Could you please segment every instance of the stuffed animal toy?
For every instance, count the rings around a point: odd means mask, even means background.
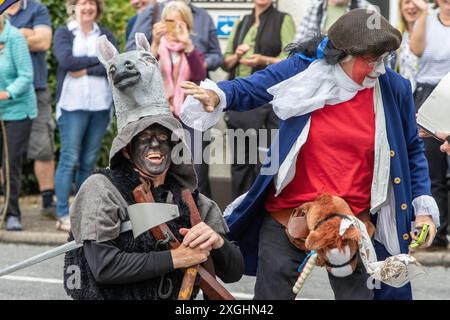
[[[359,255],[369,275],[380,281],[396,287],[402,286],[416,276],[424,273],[414,257],[404,254],[393,256],[382,262],[377,262],[375,251],[370,240],[376,230],[370,219],[370,215],[368,211],[355,216],[346,202],[340,197],[323,194],[314,201],[303,205],[297,209],[305,217],[309,233],[306,238],[305,245],[310,252],[299,268],[300,275],[293,289],[294,294],[298,294],[315,265],[321,266],[325,265],[328,272],[338,277],[346,277],[353,273],[356,268]],[[286,231],[289,236],[289,227]]]

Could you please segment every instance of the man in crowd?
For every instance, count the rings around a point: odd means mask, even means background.
[[[130,0],[130,4],[136,11],[136,15],[132,17],[128,20],[126,31],[126,39],[128,39],[136,21],[138,15],[145,9],[147,5],[156,3],[156,0]]]

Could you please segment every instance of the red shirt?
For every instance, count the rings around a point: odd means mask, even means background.
[[[265,205],[268,212],[275,212],[285,209],[295,208],[306,202],[313,201],[316,197],[325,192],[341,197],[346,200],[353,212],[357,214],[370,207],[370,197],[374,166],[375,124],[375,119],[373,97],[374,89],[366,89],[359,92],[352,100],[333,106],[327,106],[312,113],[311,118],[311,125],[307,141],[303,146],[297,158],[295,177],[283,190],[279,196],[275,198],[275,186],[271,185]]]

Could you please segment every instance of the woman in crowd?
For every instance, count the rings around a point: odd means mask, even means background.
[[[106,75],[106,71],[99,61],[96,55],[96,41],[99,36],[104,35],[116,45],[116,40],[110,31],[99,26],[96,22],[99,18],[103,10],[103,0],[67,0],[67,6],[70,16],[69,23],[56,31],[53,51],[58,62],[57,85],[57,119],[60,132],[61,145],[60,156],[55,178],[55,185],[57,200],[57,229],[65,231],[70,230],[69,213],[69,199],[72,189],[75,168],[77,167],[76,182],[77,190],[94,168],[104,135],[110,122],[111,114],[112,98]]]
[[[176,1],[171,1],[165,6],[162,15],[162,21],[154,25],[153,34],[153,39],[151,47],[153,54],[159,61],[165,88],[171,110],[177,118],[180,113],[180,109],[185,97],[184,92],[179,85],[182,81],[190,81],[198,83],[206,78],[206,72],[204,56],[199,50],[195,48],[190,35],[193,29],[193,20],[191,10],[184,2]]]
[[[413,0],[414,4],[420,9],[420,16],[412,33],[410,46],[412,52],[419,57],[419,69],[416,77],[417,83],[417,88],[415,94],[415,103],[417,110],[422,105],[444,76],[450,72],[450,0],[437,0],[435,5],[439,6],[439,11],[429,15],[427,2],[423,0]],[[429,163],[429,170],[432,186],[432,193],[438,205],[440,212],[441,225],[433,245],[437,247],[445,247],[448,242],[447,238],[450,232],[448,201],[447,179],[446,178],[448,167],[446,154],[440,152],[440,142],[430,137],[424,137],[427,158]]]
[[[415,91],[416,85],[416,77],[418,69],[418,59],[416,55],[410,51],[410,37],[415,23],[419,17],[420,11],[413,0],[402,0],[399,2],[400,8],[400,20],[399,29],[403,37],[401,46],[398,52],[398,58],[395,70],[411,82],[413,92]]]
[[[295,34],[295,23],[290,15],[279,11],[274,7],[271,0],[254,0],[254,8],[251,14],[244,16],[242,20],[236,24],[230,36],[224,59],[224,69],[230,73],[230,79],[247,77],[257,71],[261,70],[286,58],[288,54],[282,50],[293,41]],[[229,129],[258,130],[264,128],[269,129],[278,129],[278,120],[269,103],[260,108],[246,113],[228,112],[225,118]],[[249,142],[245,143],[245,163],[241,164],[241,155],[234,153],[234,160],[232,166],[232,190],[234,199],[247,191],[258,175],[259,167],[249,154],[250,150]],[[236,145],[237,141],[236,139],[233,144]]]
[[[164,86],[172,113],[178,118],[181,111],[181,106],[185,98],[184,92],[179,85],[186,80],[198,83],[206,78],[207,74],[207,69],[204,54],[193,45],[193,17],[191,8],[184,1],[171,1],[166,4],[161,15],[161,21],[154,25],[151,49],[153,53],[160,63],[160,67],[164,82]],[[194,133],[194,129],[186,126],[184,128],[189,131],[190,139],[190,147],[195,164],[195,168],[199,182],[199,190],[207,195],[210,194],[208,171],[203,158],[203,148],[207,144],[200,139],[194,144],[194,138],[203,137],[201,133]]]
[[[5,168],[7,167],[4,158],[2,162],[3,174],[5,178],[5,188],[8,179],[10,184],[10,189],[9,200],[6,215],[6,229],[9,231],[18,231],[22,230],[21,219],[21,214],[19,204],[20,185],[22,169],[22,162],[27,150],[29,138],[31,130],[32,121],[37,115],[36,97],[34,92],[33,81],[33,68],[26,40],[20,31],[11,25],[9,21],[5,21],[5,14],[0,14],[0,118],[3,122],[7,141],[7,145],[3,146],[1,141],[2,150],[8,149],[9,180]]]

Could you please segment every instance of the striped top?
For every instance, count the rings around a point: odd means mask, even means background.
[[[33,68],[27,43],[24,37],[19,30],[12,26],[9,21],[6,21],[4,30],[0,35],[0,43],[3,43],[3,47],[0,52],[0,91],[6,91],[10,94],[10,99],[0,101],[0,118],[7,121],[23,120],[27,118],[34,119],[37,115],[37,109],[36,98],[33,83]]]
[[[419,70],[416,78],[418,83],[426,84],[437,85],[444,76],[450,72],[450,26],[444,26],[438,17],[438,14],[434,14],[429,16],[427,20],[426,41],[426,47],[422,56],[419,60]]]

